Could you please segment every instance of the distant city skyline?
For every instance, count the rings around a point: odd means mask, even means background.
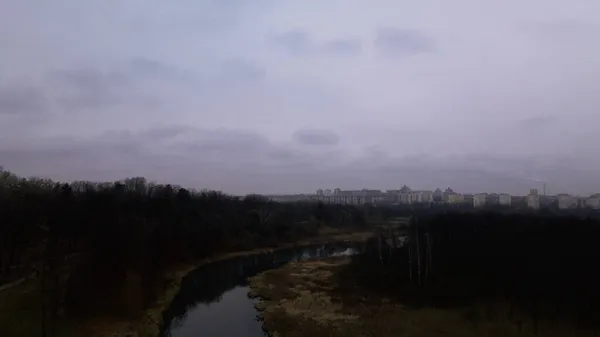
[[[589,208],[600,210],[600,192],[587,196],[580,196],[563,193],[552,195],[540,194],[537,188],[531,188],[526,195],[511,195],[507,193],[486,192],[470,194],[458,192],[449,187],[443,190],[439,188],[432,190],[415,190],[404,184],[401,188],[380,190],[374,189],[343,190],[339,188],[329,189],[318,189],[313,193],[303,194],[271,195],[267,196],[272,200],[282,202],[309,201],[337,204],[362,205],[369,204],[376,205],[380,204],[405,205],[418,204],[425,205],[445,204],[459,206],[469,206],[476,209],[494,206],[540,209],[546,207],[555,207],[563,210]]]
[[[306,183],[303,188],[298,189],[284,188],[291,183],[295,183],[298,178],[297,173],[288,177],[275,174],[274,179],[278,184],[269,184],[269,177],[265,177],[259,189],[243,191],[229,190],[221,186],[225,184],[212,184],[204,185],[193,180],[183,179],[171,172],[172,179],[161,179],[157,176],[140,174],[148,171],[142,169],[138,171],[132,170],[130,175],[118,175],[111,171],[106,172],[94,171],[96,174],[83,173],[71,175],[61,174],[36,174],[43,171],[44,167],[21,171],[11,170],[9,166],[3,166],[0,162],[0,166],[20,176],[27,177],[31,176],[48,178],[66,182],[78,180],[103,181],[114,181],[139,176],[143,176],[149,181],[168,184],[175,184],[186,188],[215,190],[234,195],[259,194],[310,194],[323,186],[348,190],[359,190],[365,188],[382,190],[399,188],[403,185],[412,186],[421,186],[422,189],[431,190],[438,188],[444,189],[450,187],[462,193],[474,194],[479,193],[505,193],[513,195],[526,195],[531,188],[535,188],[543,195],[545,186],[546,194],[554,195],[563,193],[577,195],[590,195],[600,191],[600,187],[596,190],[592,184],[585,189],[569,188],[562,184],[527,177],[517,178],[511,175],[483,170],[467,169],[447,169],[431,167],[418,168],[397,166],[397,171],[386,169],[374,175],[359,169],[345,171],[341,173],[320,171],[320,176],[312,178],[306,177]],[[394,180],[395,176],[410,177],[418,177],[412,180],[421,183],[411,183],[405,178],[403,184],[388,185],[383,181]],[[322,185],[318,184],[326,174],[331,176],[331,181],[339,183],[326,183]],[[232,175],[230,181],[236,181],[236,176]],[[455,182],[443,184],[448,181]],[[97,176],[101,178],[92,178]]]

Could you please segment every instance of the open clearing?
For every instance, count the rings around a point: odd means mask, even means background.
[[[265,272],[251,279],[251,291],[249,296],[262,298],[257,308],[261,313],[264,328],[274,337],[369,336],[388,337],[432,337],[443,336],[447,337],[514,336],[549,336],[553,337],[578,336],[596,336],[590,331],[575,331],[559,322],[540,322],[536,335],[531,319],[510,312],[510,308],[497,303],[493,305],[486,304],[471,305],[467,307],[447,309],[425,308],[417,309],[403,306],[398,299],[392,300],[362,289],[345,273],[343,279],[339,278],[341,272],[351,261],[346,257],[336,257],[320,260],[295,262],[278,269]]]

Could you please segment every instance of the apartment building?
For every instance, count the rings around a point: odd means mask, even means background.
[[[540,207],[552,207],[556,204],[557,206],[558,202],[558,197],[554,195],[540,195],[539,199],[540,205]]]
[[[586,206],[595,209],[600,209],[600,194],[594,194],[587,198],[586,202]]]
[[[463,204],[465,203],[465,199],[464,195],[460,194],[452,194],[448,196],[448,203],[453,204]]]
[[[332,196],[333,194],[332,190],[330,189],[326,189],[323,191],[323,195],[326,196]]]
[[[526,196],[527,206],[530,208],[535,209],[539,209],[540,207],[540,200],[539,196],[538,191],[537,189],[531,189],[529,194]]]
[[[361,189],[363,190],[352,190],[344,191],[336,188],[330,196],[325,190],[321,189],[317,190],[313,199],[327,203],[351,204],[358,205],[370,203],[371,204],[375,204],[383,202],[401,204],[428,203],[433,202],[433,196],[434,192],[425,190],[421,191],[413,191],[405,185],[400,190],[389,190],[384,193],[379,190]]]
[[[408,187],[409,186],[403,185],[401,189],[399,191],[399,203],[404,204],[410,204],[411,202],[411,194],[412,190]]]
[[[498,205],[499,203],[499,194],[495,193],[491,193],[486,195],[486,205]]]
[[[378,190],[363,189],[362,191],[361,189],[361,194],[365,196],[366,200],[367,204],[368,203],[376,204],[385,200],[385,195],[382,191]]]
[[[442,194],[442,201],[447,202],[448,202],[450,194],[451,195],[457,194],[457,193],[453,191],[449,186]]]
[[[443,193],[439,188],[435,188],[437,189],[433,192],[433,198],[435,202],[439,202],[443,201]]]
[[[477,208],[478,207],[484,207],[486,204],[487,193],[480,193],[478,194],[473,195],[473,206]]]
[[[511,206],[512,197],[508,194],[500,194],[498,200],[500,205],[507,206]]]
[[[325,193],[319,194],[319,190],[317,191],[316,200],[321,201],[325,203],[338,204],[362,205],[369,203],[374,204],[383,200],[384,196],[382,192],[378,190],[369,190],[365,189],[359,190],[349,190],[345,191],[336,188],[332,194],[333,195],[325,195]]]
[[[409,193],[409,203],[428,203],[433,202],[433,191],[413,191]]]
[[[401,192],[400,194],[400,190],[386,190],[383,200],[388,203],[393,204],[399,203]]]
[[[557,195],[558,203],[558,208],[561,209],[570,209],[577,208],[579,205],[579,201],[577,197],[572,196],[568,194],[559,194]]]

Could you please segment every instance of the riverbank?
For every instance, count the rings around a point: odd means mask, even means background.
[[[376,292],[363,289],[349,271],[350,259],[337,257],[314,261],[295,262],[280,268],[262,273],[250,279],[251,297],[259,297],[261,301],[257,305],[264,327],[272,336],[283,337],[302,337],[341,336],[348,337],[369,336],[390,337],[395,336],[426,337],[527,336],[595,336],[592,331],[581,330],[557,321],[538,321],[536,334],[531,318],[513,311],[507,303],[484,303],[444,309],[426,307],[416,308],[403,305],[401,298],[383,296],[384,292]]]
[[[235,257],[271,252],[280,249],[295,247],[299,247],[320,244],[352,241],[353,242],[364,242],[374,234],[370,231],[358,232],[342,232],[335,230],[325,229],[320,235],[314,238],[307,239],[292,243],[282,244],[276,247],[258,249],[222,254],[210,259],[205,259],[196,263],[181,266],[172,269],[167,273],[166,278],[167,283],[163,294],[153,306],[145,311],[141,319],[124,329],[123,328],[114,336],[127,336],[146,337],[157,337],[162,323],[162,314],[168,308],[172,301],[179,291],[182,279],[190,272],[202,266],[210,263]]]

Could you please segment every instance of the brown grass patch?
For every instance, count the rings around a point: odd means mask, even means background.
[[[566,325],[558,321],[540,321],[537,325],[537,331],[530,316],[516,311],[506,303],[499,302],[470,305],[466,307],[447,309],[427,308],[417,309],[406,307],[399,301],[386,298],[381,295],[368,292],[349,280],[339,281],[338,275],[348,263],[349,259],[336,257],[317,261],[294,262],[279,269],[265,272],[251,279],[250,285],[252,294],[261,298],[259,306],[264,327],[274,336],[284,337],[359,336],[453,337],[508,336],[530,337],[539,336],[559,337],[570,336],[597,336],[592,332]]]

